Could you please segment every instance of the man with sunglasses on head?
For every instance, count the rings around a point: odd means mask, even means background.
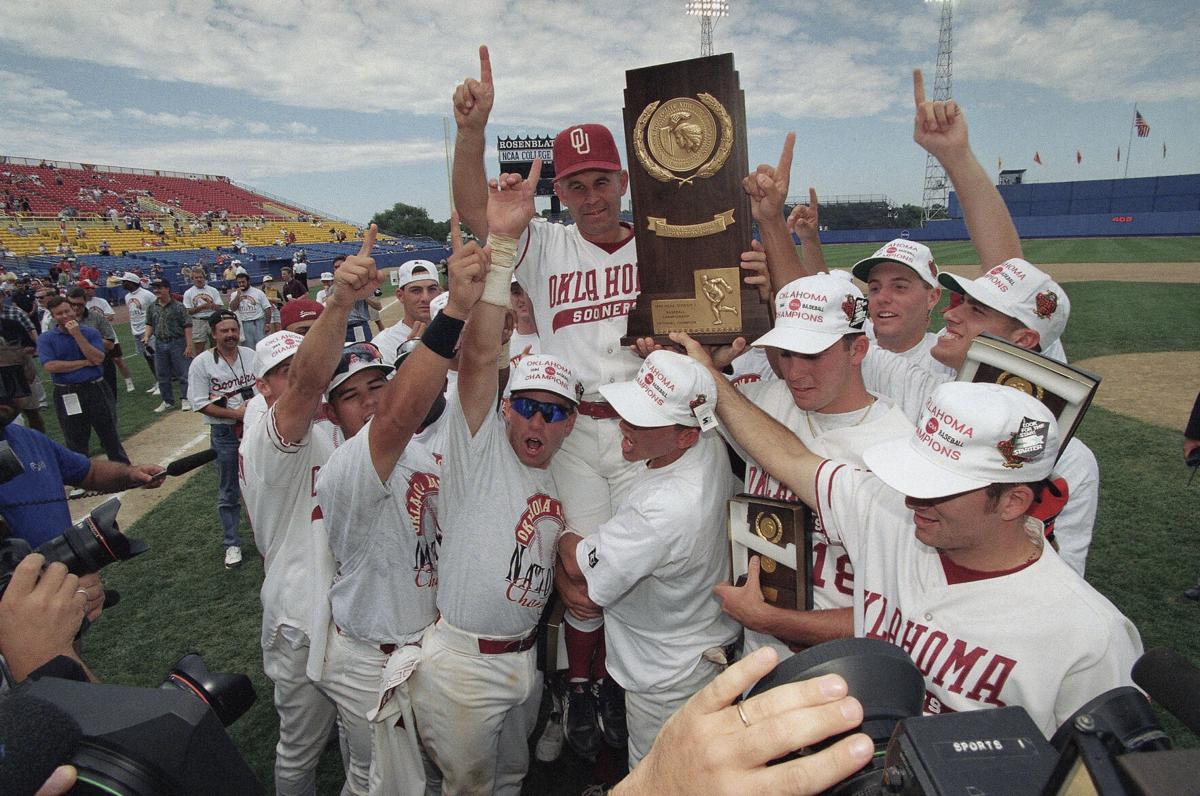
[[[211,445],[217,456],[216,464],[219,478],[218,511],[223,531],[224,559],[226,569],[238,566],[242,560],[238,527],[240,519],[240,492],[238,480],[238,443],[247,402],[253,397],[255,388],[254,351],[239,345],[241,331],[238,317],[234,312],[223,308],[214,311],[208,320],[215,347],[193,359],[188,373],[189,385],[188,392],[193,410],[200,412],[209,428]]]
[[[448,266],[450,285],[447,303],[390,380],[391,368],[372,343],[348,343],[328,387],[329,413],[346,437],[322,469],[316,489],[337,573],[328,592],[335,630],[329,642],[321,688],[336,702],[349,771],[348,790],[353,793],[420,793],[425,790],[426,774],[407,678],[420,657],[420,638],[435,618],[440,530],[441,425],[435,426],[446,405],[441,391],[463,324],[482,292],[486,255],[476,243],[463,247],[458,240]],[[339,284],[312,335],[329,328],[325,321],[336,304],[342,335],[354,302],[371,295],[379,280],[363,281],[354,292],[342,283],[355,258],[349,258],[336,273]]]
[[[330,622],[329,589],[334,579],[335,565],[315,487],[318,473],[337,447],[333,437],[319,428],[318,420],[325,416],[323,396],[336,371],[348,372],[343,346],[346,320],[355,297],[372,292],[377,273],[370,252],[374,234],[373,228],[358,255],[347,259],[337,275],[341,288],[326,309],[304,298],[290,302],[280,311],[287,329],[265,337],[257,346],[254,369],[258,394],[251,402],[267,406],[261,422],[247,422],[240,446],[240,484],[257,545],[264,558],[262,645],[264,671],[274,682],[274,700],[280,723],[280,737],[276,748],[275,787],[279,794],[315,794],[316,767],[337,715],[334,701],[316,685],[326,676],[336,681],[344,673],[324,668]],[[343,758],[348,764],[356,756],[344,746]],[[345,746],[355,737],[345,731],[340,738]]]
[[[496,410],[500,370],[510,361],[501,338],[510,305],[510,286],[518,239],[534,213],[533,196],[541,163],[536,162],[527,181],[510,173],[492,184],[487,205],[489,267],[480,300],[472,310],[461,344],[457,399],[447,405],[439,514],[443,537],[439,561],[438,620],[423,637],[421,661],[412,679],[412,697],[426,749],[443,774],[446,793],[518,793],[529,764],[528,737],[536,722],[542,689],[534,648],[539,619],[552,593],[556,545],[565,523],[555,484],[547,467],[574,425],[576,404],[582,392],[569,367],[557,357],[541,354],[523,358],[509,371],[509,395]]]

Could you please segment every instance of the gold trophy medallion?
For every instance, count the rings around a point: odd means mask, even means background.
[[[997,384],[1014,388],[1034,397],[1040,401],[1044,400],[1045,394],[1045,390],[1040,386],[1034,383],[1022,376],[1004,371],[1000,373],[996,380]]]
[[[719,172],[731,153],[733,144],[733,122],[726,108],[709,93],[699,93],[697,99],[678,97],[663,101],[650,102],[640,114],[634,128],[634,150],[640,164],[649,175],[662,182],[676,181],[680,186],[688,184],[697,178],[709,178]],[[687,176],[679,176],[695,171]]]
[[[778,564],[772,559],[765,556],[760,556],[760,566],[762,571],[769,574],[775,572]]]
[[[783,537],[783,526],[779,518],[774,514],[767,512],[761,512],[755,519],[755,532],[761,537],[776,545]]]

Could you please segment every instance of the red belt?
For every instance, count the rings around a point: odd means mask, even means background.
[[[510,640],[486,639],[482,638],[478,639],[478,647],[481,654],[502,654],[523,652],[531,648],[536,641],[537,635],[536,627],[530,634],[523,638]]]
[[[576,408],[578,413],[599,420],[619,418],[619,415],[609,402],[601,401],[594,402],[586,401],[580,401]]]

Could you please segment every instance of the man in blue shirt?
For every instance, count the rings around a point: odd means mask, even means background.
[[[116,430],[115,400],[103,377],[102,365],[105,355],[105,347],[100,333],[94,329],[80,325],[69,302],[63,296],[53,296],[46,306],[56,324],[54,328],[39,337],[37,343],[39,358],[47,372],[52,376],[56,412],[68,448],[86,456],[89,451],[91,431],[95,430],[108,458],[128,465],[129,461]]]

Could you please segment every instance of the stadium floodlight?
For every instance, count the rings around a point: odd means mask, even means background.
[[[713,55],[713,45],[712,34],[714,18],[728,17],[730,4],[729,0],[687,0],[684,4],[685,14],[691,16],[699,16],[701,24],[701,57]]]

